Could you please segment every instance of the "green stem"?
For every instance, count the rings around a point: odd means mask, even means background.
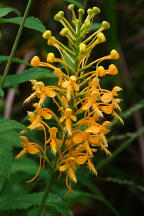
[[[23,17],[19,28],[17,34],[16,38],[13,45],[9,58],[5,68],[4,73],[1,80],[0,84],[0,88],[2,88],[3,85],[6,77],[8,73],[9,69],[11,65],[11,61],[14,55],[19,41],[24,25],[25,21],[31,6],[32,2],[32,0],[29,0],[27,6]]]
[[[50,171],[49,175],[50,175],[48,180],[48,184],[46,186],[43,198],[42,199],[40,207],[38,216],[44,216],[45,214],[45,205],[48,195],[49,194],[54,181],[54,174],[55,170],[56,162],[55,163],[52,170]]]

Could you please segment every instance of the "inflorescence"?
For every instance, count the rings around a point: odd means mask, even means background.
[[[96,7],[87,10],[87,15],[84,20],[84,10],[79,8],[77,17],[75,13],[73,3],[67,7],[72,13],[72,20],[70,23],[65,17],[63,11],[59,11],[55,16],[54,19],[63,25],[60,35],[67,38],[68,42],[68,47],[54,37],[49,29],[43,33],[43,38],[46,39],[49,46],[53,46],[57,48],[62,58],[55,57],[54,53],[47,53],[47,62],[42,62],[38,56],[34,56],[31,61],[31,65],[35,67],[47,67],[53,71],[57,78],[57,86],[47,86],[41,81],[31,80],[33,92],[24,102],[28,102],[35,98],[38,98],[38,102],[33,104],[34,110],[33,112],[28,112],[29,120],[30,123],[27,129],[42,131],[44,135],[43,141],[43,145],[30,141],[26,135],[21,134],[23,149],[17,156],[18,159],[26,153],[33,154],[39,154],[40,161],[40,165],[37,173],[29,182],[33,181],[38,176],[39,172],[45,161],[51,164],[52,157],[49,157],[47,152],[51,151],[51,153],[56,159],[56,169],[61,173],[66,173],[66,185],[69,191],[72,191],[71,186],[72,182],[77,183],[76,170],[81,164],[86,164],[92,173],[97,174],[93,161],[97,151],[100,149],[104,151],[107,155],[111,155],[108,149],[106,134],[110,132],[111,121],[107,121],[106,119],[108,115],[118,119],[122,122],[124,122],[118,114],[121,109],[119,105],[120,99],[116,98],[118,93],[121,89],[119,86],[115,86],[111,91],[102,88],[100,84],[101,78],[108,75],[116,75],[118,72],[117,68],[114,64],[110,64],[106,70],[101,64],[103,61],[111,59],[118,59],[119,55],[116,50],[112,50],[109,55],[97,59],[90,62],[91,53],[95,46],[106,41],[105,36],[103,32],[111,26],[107,21],[103,21],[99,29],[89,36],[86,35],[90,30],[91,25],[96,14],[100,13],[100,9]],[[57,107],[58,111],[56,112],[49,108],[44,106],[44,102],[49,97]],[[52,119],[55,123],[55,127],[50,127],[49,122]],[[59,68],[54,64],[63,66]]]

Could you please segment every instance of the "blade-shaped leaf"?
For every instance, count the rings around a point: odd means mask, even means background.
[[[56,78],[56,76],[53,72],[46,69],[41,68],[37,67],[32,67],[34,68],[31,68],[27,70],[26,69],[23,73],[12,75],[8,75],[5,80],[4,87],[14,86],[15,85],[26,82],[27,81],[35,79],[38,80],[46,78]]]
[[[30,64],[18,58],[12,58],[12,62],[18,63],[21,64],[28,65],[29,67]],[[9,58],[9,56],[0,56],[0,63],[6,62]]]
[[[4,119],[0,119],[0,133],[2,133],[13,130],[18,129],[20,129],[23,130],[27,128],[22,124],[17,122],[18,121]]]
[[[20,12],[16,9],[11,7],[6,7],[8,8],[0,8],[0,17],[3,17],[7,15],[12,12],[13,12],[19,16],[20,16]]]
[[[0,142],[0,177],[9,176],[7,175],[11,172],[10,171],[12,160],[12,154],[11,150],[12,150],[11,146],[7,145],[7,143],[3,143],[1,139]]]
[[[41,202],[41,200],[43,196],[43,192],[39,192],[39,193],[26,194],[18,195],[9,195],[0,197],[0,210],[7,210],[22,209],[26,209],[31,207],[35,205],[39,206]],[[58,212],[64,214],[69,214],[69,210],[65,202],[58,196],[51,193],[50,193],[46,202],[46,205],[54,209]]]
[[[47,29],[45,27],[39,19],[34,17],[29,17],[27,18],[26,18],[25,22],[24,27],[34,30],[42,32],[43,32]],[[17,17],[13,18],[0,18],[0,22],[5,23],[11,23],[20,25],[22,20],[22,17]]]

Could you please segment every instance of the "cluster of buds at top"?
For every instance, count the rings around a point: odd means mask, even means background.
[[[108,75],[116,75],[118,71],[115,65],[111,64],[107,69],[102,66],[103,61],[111,59],[118,59],[119,55],[116,50],[112,50],[109,55],[104,56],[90,62],[90,55],[95,46],[106,41],[105,36],[103,32],[111,26],[107,21],[103,21],[100,28],[89,36],[86,35],[90,30],[91,25],[95,15],[99,13],[100,9],[96,7],[87,10],[87,15],[84,20],[84,9],[78,9],[78,15],[76,16],[73,3],[67,7],[72,13],[72,18],[71,22],[66,19],[62,10],[55,15],[54,19],[63,25],[60,35],[67,38],[68,42],[67,46],[62,43],[48,30],[43,33],[43,38],[47,40],[48,45],[56,47],[62,57],[60,58],[55,57],[54,53],[48,53],[46,62],[42,62],[37,55],[31,61],[31,65],[35,67],[48,67],[57,77],[57,86],[46,86],[42,81],[31,80],[33,91],[33,93],[24,101],[27,102],[36,97],[38,98],[38,102],[33,104],[34,112],[28,112],[30,124],[28,127],[31,130],[40,130],[44,132],[43,146],[36,143],[30,142],[26,136],[22,136],[24,149],[18,154],[17,159],[26,153],[35,154],[40,154],[40,166],[36,175],[31,181],[36,178],[44,161],[48,161],[50,164],[50,159],[47,153],[49,148],[56,159],[56,169],[62,173],[66,172],[66,184],[69,191],[71,191],[71,182],[77,182],[76,173],[76,169],[83,164],[87,164],[88,168],[95,174],[97,174],[93,161],[97,150],[102,149],[107,155],[111,153],[108,149],[108,145],[106,135],[110,130],[111,122],[105,119],[109,115],[123,122],[123,121],[119,115],[121,109],[119,105],[120,99],[116,98],[118,93],[121,89],[119,86],[115,86],[111,91],[102,88],[100,84],[101,77]],[[44,107],[44,102],[47,97],[52,99],[53,103],[57,106],[58,110],[56,113],[51,109],[47,107]],[[49,122],[52,119],[55,123],[55,127],[50,127]],[[54,63],[58,63],[63,66],[59,69]]]

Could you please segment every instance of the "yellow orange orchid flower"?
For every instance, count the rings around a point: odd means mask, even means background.
[[[64,115],[60,118],[60,122],[61,122],[65,121],[65,125],[66,129],[67,130],[69,135],[72,135],[72,121],[76,121],[77,119],[77,117],[73,115],[72,114],[72,109],[68,108],[64,111]]]
[[[66,88],[67,93],[67,97],[69,101],[70,100],[72,96],[74,90],[77,91],[79,91],[79,86],[76,82],[77,79],[76,76],[71,76],[69,80],[67,81],[62,82],[62,87],[65,88]]]
[[[61,142],[57,137],[58,129],[55,127],[51,127],[53,128],[49,128],[50,137],[46,142],[46,144],[50,144],[51,150],[54,155],[59,151]]]
[[[31,80],[31,82],[33,85],[33,89],[35,92],[33,93],[24,101],[25,103],[30,101],[32,99],[37,96],[39,99],[39,104],[38,102],[39,107],[42,106],[43,103],[47,96],[48,97],[54,98],[57,94],[58,93],[54,90],[61,91],[58,87],[52,86],[45,86],[43,82],[34,80]]]

